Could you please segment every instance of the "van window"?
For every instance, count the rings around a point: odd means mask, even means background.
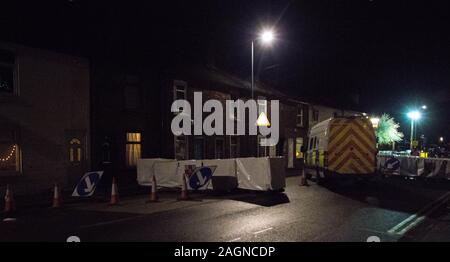
[[[316,144],[315,148],[318,149],[319,147],[319,140],[321,139],[317,138],[316,143]]]
[[[309,141],[309,145],[308,146],[309,150],[311,150],[313,146],[313,138],[311,137]]]
[[[314,137],[312,150],[313,149],[317,148],[316,147],[316,142],[317,138],[315,137]]]

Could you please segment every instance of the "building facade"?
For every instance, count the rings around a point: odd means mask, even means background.
[[[5,184],[11,184],[17,193],[33,193],[51,188],[54,182],[64,185],[68,185],[79,179],[80,175],[90,168],[90,131],[89,110],[90,102],[89,85],[90,79],[89,64],[87,60],[82,58],[23,46],[0,42],[0,187],[4,188]]]

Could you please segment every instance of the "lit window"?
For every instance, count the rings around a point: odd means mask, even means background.
[[[82,149],[80,140],[76,138],[72,138],[70,142],[69,153],[69,161],[72,163],[77,163],[81,162],[82,156]]]
[[[126,166],[130,168],[135,167],[136,167],[137,163],[137,160],[141,158],[141,133],[127,133],[126,136]]]
[[[10,142],[2,142],[4,143],[0,143],[0,172],[3,171],[7,171],[18,172],[19,170],[20,165],[19,158],[20,154],[19,153],[19,148],[17,144]]]

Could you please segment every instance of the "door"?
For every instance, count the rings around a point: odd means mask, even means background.
[[[288,157],[288,168],[294,168],[294,139],[292,138],[288,138]]]
[[[87,148],[86,130],[66,130],[66,158],[66,164],[67,176],[65,180],[69,186],[75,186],[81,176],[86,172],[87,164]]]

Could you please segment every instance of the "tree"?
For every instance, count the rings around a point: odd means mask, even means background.
[[[380,119],[376,131],[376,136],[379,144],[382,145],[386,145],[401,141],[403,137],[403,133],[399,132],[398,129],[400,126],[399,124],[395,122],[394,118],[391,117],[387,114],[383,114]]]

